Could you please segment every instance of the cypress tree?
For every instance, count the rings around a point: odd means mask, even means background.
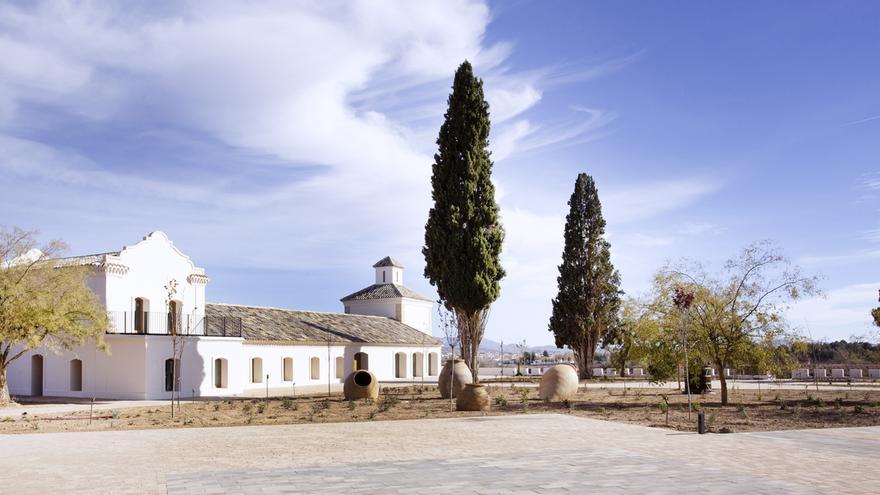
[[[462,356],[477,382],[479,345],[482,339],[489,307],[500,295],[500,280],[506,275],[500,264],[500,255],[504,232],[499,220],[499,209],[494,197],[495,189],[491,179],[492,163],[488,146],[490,127],[489,106],[484,98],[482,81],[474,76],[470,63],[465,60],[456,71],[452,91],[448,98],[448,107],[437,141],[438,148],[432,169],[432,196],[434,204],[429,213],[425,233],[425,245],[422,251],[426,261],[425,275],[437,289],[443,304],[455,313],[461,342]]]
[[[562,263],[559,267],[558,294],[552,301],[552,314],[548,329],[554,333],[557,347],[569,346],[574,352],[580,378],[590,378],[590,368],[597,345],[611,338],[617,326],[621,292],[619,288],[620,276],[611,263],[610,254],[610,244],[604,239],[605,225],[601,210],[601,205],[593,178],[582,172],[577,178],[574,191],[569,201],[570,211],[566,219]]]

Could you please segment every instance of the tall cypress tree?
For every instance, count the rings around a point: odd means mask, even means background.
[[[574,191],[569,201],[570,211],[566,219],[562,263],[559,267],[558,286],[558,295],[552,302],[553,309],[548,329],[554,333],[556,345],[561,348],[566,344],[574,351],[580,378],[589,378],[590,368],[597,345],[611,337],[617,326],[621,292],[619,288],[620,276],[611,263],[610,254],[610,244],[604,239],[605,225],[601,210],[601,205],[593,178],[582,172],[577,178]]]
[[[474,76],[470,62],[464,61],[456,71],[452,92],[448,98],[448,108],[437,139],[438,149],[432,169],[432,197],[434,202],[426,224],[424,254],[426,261],[425,275],[436,288],[444,304],[455,313],[461,342],[462,356],[470,368],[476,383],[478,370],[478,356],[489,307],[500,295],[500,280],[506,275],[500,264],[500,255],[504,234],[499,218],[499,209],[494,197],[495,189],[491,179],[492,163],[488,146],[490,127],[489,106],[484,98],[482,81]]]

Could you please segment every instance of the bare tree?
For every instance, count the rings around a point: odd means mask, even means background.
[[[454,385],[454,371],[455,349],[458,345],[460,341],[460,334],[455,316],[446,306],[442,300],[438,300],[438,313],[441,329],[445,337],[446,344],[450,346],[451,351],[450,358],[450,392],[451,406],[454,411],[455,404],[452,392]]]

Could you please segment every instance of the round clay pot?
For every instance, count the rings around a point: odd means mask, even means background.
[[[459,359],[448,360],[442,369],[438,378],[438,385],[440,392],[442,398],[455,398],[465,385],[473,382],[472,376],[470,370],[463,360]],[[450,383],[452,383],[452,387],[450,389]]]
[[[456,399],[456,409],[459,411],[488,411],[490,406],[490,398],[487,390],[485,384],[477,384],[467,383],[459,393]]]
[[[343,388],[344,397],[348,400],[366,399],[369,398],[374,400],[378,399],[379,388],[377,379],[372,373],[366,370],[359,370],[352,373],[346,378]]]
[[[562,364],[551,367],[548,371],[543,374],[540,384],[539,391],[539,397],[543,400],[551,402],[556,402],[571,399],[578,393],[579,381],[577,373],[571,365]]]

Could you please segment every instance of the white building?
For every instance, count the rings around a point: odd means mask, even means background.
[[[107,354],[88,344],[57,354],[41,348],[30,351],[9,365],[8,380],[11,395],[86,397],[113,399],[169,399],[176,385],[184,396],[236,396],[249,391],[341,383],[354,369],[370,369],[380,381],[435,380],[439,372],[440,342],[431,335],[431,301],[402,285],[402,266],[389,256],[376,264],[376,283],[343,299],[345,313],[325,313],[238,305],[205,303],[205,289],[210,279],[161,232],[154,232],[120,251],[61,259],[57,266],[89,266],[94,268],[88,283],[107,310],[112,325],[105,338],[111,352]],[[176,339],[178,352],[172,355]],[[169,330],[177,328],[177,338]],[[168,291],[176,282],[176,290]]]

